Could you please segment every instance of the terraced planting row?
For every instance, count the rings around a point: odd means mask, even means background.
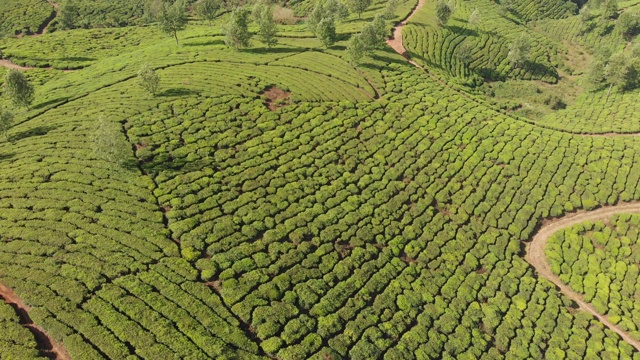
[[[575,291],[584,295],[584,300],[592,304],[599,313],[607,315],[611,321],[629,334],[636,340],[640,340],[638,329],[640,318],[634,300],[637,295],[638,254],[638,234],[640,226],[640,216],[633,214],[614,215],[605,221],[585,222],[574,226],[556,234],[549,240],[546,252],[552,271]]]
[[[45,1],[37,0],[25,0],[23,1],[3,1],[0,5],[0,35],[34,34],[42,30],[43,26],[55,13],[53,7]]]
[[[473,1],[469,3],[459,3],[452,18],[444,29],[435,23],[435,2],[428,2],[412,19],[403,31],[403,41],[412,58],[425,66],[442,70],[447,74],[459,77],[467,77],[473,74],[477,74],[487,79],[502,80],[506,78],[515,78],[529,80],[541,80],[551,83],[557,82],[558,75],[555,69],[557,52],[556,47],[550,40],[510,21],[502,16],[497,5]],[[528,61],[520,66],[511,65],[507,57],[510,45],[523,31],[531,36],[531,53]],[[477,28],[468,24],[467,19],[476,7],[480,12],[482,21]],[[463,43],[470,47],[470,58],[468,64],[463,63],[457,55]]]
[[[537,121],[541,125],[569,132],[592,134],[621,133],[640,133],[640,109],[637,101],[638,91],[622,92],[614,91],[607,97],[607,90],[597,92],[588,92],[581,95],[573,106],[567,109],[553,113]]]

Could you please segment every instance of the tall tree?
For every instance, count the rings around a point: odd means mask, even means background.
[[[383,17],[386,19],[392,19],[395,17],[395,13],[399,5],[399,0],[389,0],[383,12]]]
[[[11,127],[13,123],[14,115],[10,111],[3,109],[0,108],[0,132],[2,133],[6,140],[8,140],[8,136],[7,133],[8,131]]]
[[[218,0],[199,0],[195,6],[196,13],[202,18],[208,21],[210,26],[215,18],[221,6],[220,1]]]
[[[626,56],[622,51],[613,55],[610,59],[604,70],[606,82],[610,85],[609,90],[607,95],[609,95],[613,86],[615,86],[622,91],[624,91],[632,88],[637,84],[638,72],[633,61]]]
[[[478,27],[481,22],[481,16],[479,11],[476,7],[473,12],[470,15],[468,19],[468,24],[473,27],[476,28]]]
[[[80,16],[80,10],[78,5],[75,0],[71,0],[64,3],[60,8],[60,12],[58,20],[61,25],[62,29],[72,29],[76,27],[78,20]]]
[[[35,95],[35,91],[33,86],[20,71],[13,69],[9,69],[5,75],[4,84],[4,92],[9,98],[12,104],[16,107],[29,107],[33,102]]]
[[[326,48],[328,48],[333,45],[336,41],[337,37],[335,25],[333,18],[327,18],[322,20],[321,20],[316,29],[316,34],[317,38],[321,41]]]
[[[621,34],[626,37],[630,37],[637,33],[640,24],[640,20],[639,16],[628,11],[626,11],[618,17],[615,27],[617,31]]]
[[[361,63],[362,58],[366,55],[367,51],[366,46],[361,37],[361,34],[353,34],[350,38],[346,48],[347,54],[350,62],[355,66]]]
[[[326,1],[319,1],[309,15],[306,22],[308,29],[315,34],[317,25],[323,19],[332,17],[336,23],[343,20],[349,15],[349,11],[346,5],[339,0],[328,0]]]
[[[439,0],[436,4],[436,19],[439,25],[443,27],[446,26],[447,23],[453,13],[453,9],[451,5],[443,0]]]
[[[516,68],[523,62],[528,61],[531,46],[529,37],[526,33],[522,33],[510,46],[508,55],[508,59],[514,68]]]
[[[361,17],[361,14],[372,4],[372,0],[347,0],[347,7],[353,12],[357,14],[358,14],[358,19],[362,18]]]
[[[367,50],[379,49],[384,47],[386,38],[386,25],[384,20],[381,15],[377,15],[372,22],[367,24],[362,28],[361,33],[361,39],[365,45]]]
[[[466,66],[471,62],[472,58],[473,47],[470,42],[466,41],[465,41],[456,48],[455,53],[456,58],[460,61]]]
[[[141,87],[152,95],[156,96],[159,86],[160,80],[159,75],[148,64],[144,64],[137,74],[138,79],[138,83]]]
[[[266,45],[270,48],[277,43],[277,35],[278,29],[273,17],[273,10],[272,6],[265,3],[258,2],[254,7],[253,13],[254,21],[258,24],[259,28],[258,36],[261,42]]]
[[[177,32],[185,29],[188,21],[185,2],[182,0],[176,0],[173,4],[165,3],[164,4],[157,20],[160,28],[164,33],[171,35],[175,38],[177,45],[179,42]]]
[[[237,49],[247,47],[250,45],[251,34],[248,30],[248,26],[250,13],[247,8],[235,8],[232,12],[227,23],[222,26],[222,31],[225,36],[225,42],[227,46]]]

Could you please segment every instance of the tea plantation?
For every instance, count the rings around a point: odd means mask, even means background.
[[[607,34],[608,57],[587,32],[573,36],[555,31],[578,21],[580,4],[560,0],[496,2],[473,0],[437,4],[434,0],[375,1],[364,5],[360,15],[356,1],[345,2],[348,16],[332,10],[311,30],[317,3],[309,0],[285,2],[274,13],[287,19],[275,24],[277,43],[261,43],[268,34],[252,3],[244,5],[250,22],[245,29],[239,3],[221,2],[211,25],[199,14],[201,3],[66,0],[57,5],[49,31],[39,36],[12,34],[0,40],[0,119],[13,119],[0,137],[0,336],[0,359],[545,359],[640,359],[636,286],[640,217],[623,213],[605,222],[581,224],[556,234],[547,242],[546,259],[556,275],[593,306],[592,312],[578,307],[567,293],[525,260],[525,247],[544,225],[578,212],[640,201],[640,124],[637,83],[614,83],[612,56],[618,51],[628,56],[629,80],[637,71],[636,35]],[[53,6],[44,0],[4,5],[0,25],[49,22],[30,12],[41,6],[49,12]],[[12,95],[17,70],[34,89],[33,102],[19,107]],[[162,20],[178,6],[186,24],[173,32]],[[524,33],[530,46],[522,60],[514,61],[515,44]],[[595,59],[603,59],[606,68],[599,83],[590,86]],[[66,29],[60,25],[71,3],[76,26]],[[454,12],[443,27],[435,12],[445,6]],[[400,55],[382,41],[391,38],[407,50]],[[637,11],[636,2],[618,4],[620,13]],[[363,38],[362,54],[355,50],[351,36]],[[322,6],[341,10],[340,2],[326,0]],[[607,5],[591,3],[594,18]],[[456,56],[465,42],[471,57]],[[481,21],[468,21],[477,8]],[[620,329],[600,320],[604,315]]]

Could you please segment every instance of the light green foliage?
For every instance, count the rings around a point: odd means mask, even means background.
[[[511,44],[509,48],[508,58],[513,67],[517,67],[524,62],[528,61],[531,49],[531,45],[529,36],[525,33],[523,33],[515,39]]]
[[[635,14],[630,11],[626,11],[618,17],[615,27],[618,32],[624,36],[630,36],[634,34],[638,31],[638,27],[640,26],[640,19],[638,15],[639,14]]]
[[[383,17],[386,19],[392,19],[395,17],[395,13],[397,9],[400,4],[400,0],[389,0],[383,12]]]
[[[464,42],[459,46],[457,47],[455,55],[463,64],[467,65],[471,62],[472,58],[472,53],[473,49],[472,45],[468,42]]]
[[[317,26],[316,31],[316,36],[322,43],[327,49],[336,42],[337,38],[336,30],[334,20],[331,18],[327,18],[320,21]]]
[[[324,19],[329,18],[333,18],[334,23],[342,21],[349,15],[349,11],[346,5],[340,0],[328,0],[324,1],[318,1],[312,11],[309,15],[306,24],[308,29],[315,34],[317,25]]]
[[[9,69],[5,75],[4,82],[4,93],[15,107],[28,107],[33,103],[35,96],[35,90],[33,86],[20,71],[13,69]]]
[[[4,139],[8,139],[8,135],[7,134],[8,130],[12,127],[13,123],[14,117],[13,113],[6,109],[4,109],[0,108],[0,133],[6,138]]]
[[[225,43],[226,45],[235,49],[245,48],[250,46],[250,40],[252,36],[248,29],[250,11],[246,8],[235,8],[232,12],[227,23],[222,26],[222,32],[225,36]]]
[[[604,70],[604,76],[607,83],[611,86],[615,86],[622,91],[628,90],[633,88],[637,85],[638,79],[638,75],[637,62],[630,58],[622,52],[613,55],[609,60]]]
[[[195,9],[197,14],[202,18],[208,21],[211,26],[213,21],[217,15],[221,5],[219,0],[199,0],[195,5]]]
[[[387,33],[386,24],[384,19],[381,15],[377,15],[372,22],[367,24],[362,28],[361,33],[361,38],[367,50],[370,51],[376,49],[380,49],[384,47]]]
[[[180,43],[177,35],[178,31],[185,30],[188,20],[186,12],[186,5],[183,0],[177,0],[172,4],[164,3],[157,17],[158,25],[162,32],[163,32],[174,37],[177,45]]]
[[[346,48],[347,53],[349,60],[352,64],[356,65],[360,64],[363,58],[367,52],[367,48],[360,34],[353,34],[350,38]]]
[[[258,24],[259,28],[258,34],[259,40],[270,48],[279,42],[276,37],[278,32],[277,24],[275,23],[273,15],[273,6],[260,2],[254,6],[253,13],[254,21]]]
[[[160,82],[160,78],[156,71],[147,64],[146,64],[141,67],[137,74],[138,83],[143,89],[155,97],[159,88]]]
[[[346,4],[350,11],[357,14],[358,15],[358,19],[360,19],[362,13],[370,7],[372,3],[372,0],[346,0]]]
[[[480,12],[478,8],[475,8],[473,12],[469,15],[468,20],[468,24],[473,27],[477,29],[481,22],[482,21]]]
[[[112,168],[115,166],[122,166],[126,160],[127,154],[129,151],[127,143],[123,141],[123,135],[119,124],[111,122],[104,116],[102,114],[96,121],[94,127],[91,141],[94,150],[94,154],[97,158],[106,162],[108,168]]]
[[[64,3],[60,8],[59,22],[62,28],[67,30],[76,28],[80,20],[80,10],[76,0],[69,0]]]
[[[450,4],[444,0],[438,0],[436,4],[435,16],[438,24],[443,27],[446,25],[450,18],[453,13],[453,9]]]

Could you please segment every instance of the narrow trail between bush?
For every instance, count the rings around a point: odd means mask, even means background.
[[[60,15],[60,4],[56,3],[51,0],[47,0],[47,1],[54,9],[54,10],[51,15],[42,25],[37,34],[34,34],[34,36],[38,36],[46,34],[50,25],[53,21],[55,19]]]
[[[610,321],[608,316],[598,313],[592,305],[584,300],[584,296],[571,289],[568,285],[563,283],[551,270],[546,258],[545,249],[548,239],[559,231],[585,221],[592,221],[603,220],[620,213],[640,213],[640,202],[634,202],[630,203],[625,203],[613,206],[607,206],[591,211],[581,211],[569,214],[561,218],[544,221],[541,227],[534,236],[531,242],[526,243],[524,259],[535,268],[538,276],[545,278],[555,284],[562,293],[577,303],[582,310],[591,314],[595,317],[612,331],[616,332],[622,339],[640,351],[640,342],[635,340],[626,332]]]
[[[20,320],[20,324],[29,330],[33,335],[37,344],[37,350],[39,350],[41,356],[56,360],[71,360],[71,358],[63,346],[51,337],[39,326],[32,321],[28,313],[29,308],[22,299],[17,296],[13,290],[1,284],[0,285],[0,299],[14,308]]]

